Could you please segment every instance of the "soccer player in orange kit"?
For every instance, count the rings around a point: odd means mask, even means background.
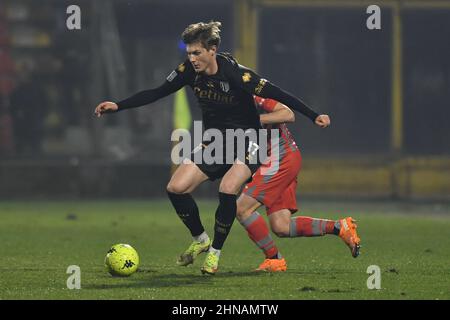
[[[255,211],[260,206],[265,205],[272,231],[279,237],[303,237],[322,236],[326,234],[334,234],[339,236],[351,250],[352,256],[356,258],[359,254],[360,240],[356,232],[355,220],[349,217],[335,221],[324,219],[317,219],[303,216],[291,217],[297,210],[296,197],[297,177],[301,168],[302,156],[285,122],[293,122],[295,118],[294,113],[286,106],[274,100],[255,97],[256,104],[265,113],[260,116],[261,123],[267,129],[278,129],[279,139],[273,150],[269,150],[270,162],[262,165],[253,176],[252,181],[245,186],[237,202],[237,217],[241,224],[247,231],[249,236],[264,253],[266,258],[257,270],[274,272],[287,270],[286,260],[281,256],[270,234],[269,229],[263,217]],[[324,128],[328,126],[329,121],[320,126]]]

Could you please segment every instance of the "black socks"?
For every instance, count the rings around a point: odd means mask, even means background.
[[[190,231],[193,237],[197,236],[204,232],[204,228],[201,222],[198,208],[196,203],[190,194],[178,194],[167,192],[170,200],[177,213],[180,218]]]
[[[219,192],[219,205],[216,211],[215,219],[214,232],[214,239],[212,245],[213,249],[221,250],[226,239],[230,231],[236,215],[236,209],[237,211],[236,202],[237,196],[233,194],[228,194]]]
[[[214,234],[214,239],[212,245],[213,249],[221,250],[226,239],[230,231],[236,215],[236,204],[237,196],[233,194],[228,194],[219,192],[219,205],[216,211],[215,217]],[[190,231],[192,236],[194,237],[199,235],[205,231],[200,219],[198,207],[190,194],[178,194],[167,192],[170,199],[177,213],[180,218]]]

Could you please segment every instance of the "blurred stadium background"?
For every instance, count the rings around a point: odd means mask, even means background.
[[[170,176],[171,133],[174,125],[174,96],[167,97],[150,106],[98,119],[93,116],[94,107],[103,100],[117,100],[143,89],[157,86],[185,57],[179,46],[180,34],[188,24],[200,21],[218,20],[223,23],[221,50],[233,53],[241,63],[253,68],[260,74],[303,99],[316,109],[331,116],[333,126],[328,130],[319,130],[300,115],[290,127],[302,150],[304,159],[299,186],[300,196],[341,199],[432,200],[449,201],[450,194],[450,1],[281,0],[225,1],[189,0],[76,0],[2,0],[0,4],[0,199],[23,198],[165,198],[165,186]],[[366,29],[367,8],[371,3],[381,6],[381,30]],[[81,7],[81,30],[67,30],[67,7],[73,3]],[[188,97],[193,120],[200,120],[200,112],[189,89]],[[215,196],[216,190],[209,185],[198,190],[198,196]]]
[[[75,0],[0,0],[0,238],[2,258],[0,262],[0,299],[260,299],[450,299],[448,275],[450,211],[450,0],[369,0]],[[186,111],[186,100],[175,94],[146,107],[96,119],[92,112],[100,101],[122,99],[140,90],[158,86],[186,56],[180,45],[180,33],[193,22],[216,20],[223,22],[221,50],[233,53],[238,60],[332,118],[332,127],[321,131],[300,115],[290,127],[303,152],[303,167],[299,179],[300,214],[335,219],[348,214],[357,219],[362,243],[362,256],[354,260],[342,243],[331,237],[275,240],[289,263],[289,271],[279,275],[250,273],[263,257],[236,222],[221,258],[221,272],[215,278],[200,276],[199,261],[190,268],[178,268],[173,261],[189,241],[189,234],[175,215],[164,190],[171,173],[171,130],[202,117],[190,89],[186,89],[190,115]],[[140,272],[127,279],[111,278],[103,269],[103,258],[110,244],[131,243],[141,255]],[[212,231],[218,188],[206,182],[195,194],[206,229]],[[82,290],[67,290],[67,266],[75,264],[82,268]],[[381,6],[381,31],[366,28],[367,6],[374,4]],[[376,263],[382,274],[382,290],[367,290],[367,267]],[[81,10],[81,30],[67,30],[68,6],[77,4]]]

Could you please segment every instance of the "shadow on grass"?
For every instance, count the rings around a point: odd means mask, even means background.
[[[329,293],[350,293],[355,292],[358,290],[357,289],[352,287],[350,288],[345,289],[339,288],[325,289],[308,286],[303,286],[305,287],[298,288],[298,291],[303,292],[310,292]]]
[[[214,279],[225,279],[235,277],[263,276],[267,274],[252,272],[231,272],[218,273],[214,275],[203,275],[198,273],[194,274],[177,274],[173,273],[167,274],[158,274],[158,271],[148,269],[138,271],[139,276],[122,278],[118,277],[106,277],[100,279],[112,279],[116,283],[100,284],[87,284],[83,286],[83,289],[103,290],[106,289],[129,288],[153,288],[178,287],[198,285],[202,286],[211,284]]]
[[[336,277],[336,275],[360,274],[362,274],[360,270],[339,269],[324,269],[304,270],[292,269],[287,271],[291,274],[296,274],[300,276],[311,275],[332,276]]]

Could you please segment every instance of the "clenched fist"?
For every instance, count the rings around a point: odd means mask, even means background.
[[[108,113],[117,111],[118,109],[117,103],[106,101],[101,103],[95,108],[95,110],[94,114],[98,117],[102,116],[104,113]]]
[[[330,119],[328,115],[324,114],[320,115],[315,119],[315,124],[321,127],[321,128],[325,128],[329,126],[330,124]]]

